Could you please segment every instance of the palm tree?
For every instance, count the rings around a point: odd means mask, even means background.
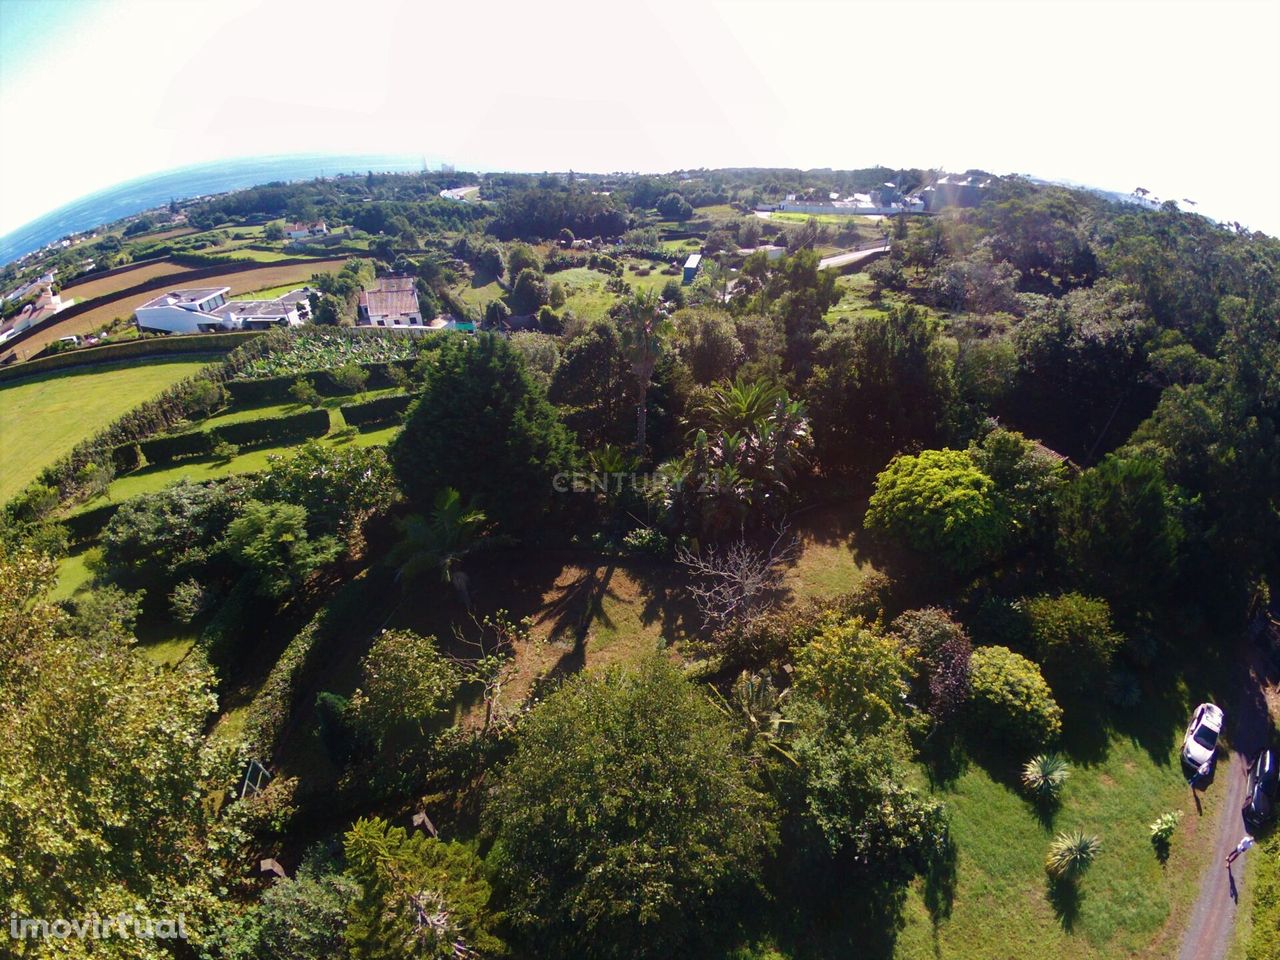
[[[721,433],[744,432],[750,430],[759,422],[773,414],[779,403],[787,400],[787,393],[781,386],[768,379],[749,381],[740,375],[731,383],[727,382],[716,384],[701,405],[700,411],[711,429]]]
[[[624,353],[639,386],[639,399],[637,407],[637,435],[636,440],[637,456],[644,457],[646,448],[647,394],[655,367],[661,354],[663,343],[670,330],[662,300],[655,290],[637,292],[622,303],[617,317]]]
[[[487,518],[483,511],[466,507],[459,492],[450,486],[437,493],[430,518],[414,513],[398,523],[402,538],[391,553],[392,561],[398,565],[397,576],[406,586],[426,570],[438,570],[444,582],[452,584],[466,607],[471,607],[466,574],[460,568],[461,560],[481,543]]]

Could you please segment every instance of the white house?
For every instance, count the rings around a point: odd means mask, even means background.
[[[323,220],[310,223],[291,222],[284,224],[284,232],[286,237],[293,240],[302,239],[312,236],[323,236],[328,234],[328,228]]]
[[[305,291],[295,291],[274,300],[228,300],[229,287],[174,290],[163,294],[136,308],[135,317],[141,331],[179,334],[267,328],[273,326],[297,326],[304,322],[307,312]]]
[[[387,276],[378,279],[373,289],[361,291],[358,309],[358,324],[385,327],[419,327],[423,325],[414,279],[408,276]]]

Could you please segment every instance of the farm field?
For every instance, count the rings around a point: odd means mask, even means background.
[[[64,296],[74,297],[77,303],[101,297],[136,285],[158,277],[176,275],[188,272],[191,268],[166,260],[161,262],[147,264],[110,276],[92,280],[70,286],[64,290]]]
[[[0,386],[0,445],[5,452],[0,464],[0,502],[6,501],[39,475],[41,470],[129,410],[207,365],[211,359],[183,359],[179,361],[133,361],[126,367],[59,372]]]
[[[20,359],[26,359],[36,354],[48,344],[61,337],[71,335],[87,335],[109,325],[117,318],[130,318],[137,307],[162,291],[156,290],[105,304],[72,318],[47,324],[39,333],[15,347]],[[285,266],[265,265],[261,268],[212,276],[201,279],[198,284],[205,287],[230,286],[232,295],[288,284],[304,283],[317,272],[336,272],[346,261],[346,257]],[[182,285],[180,276],[176,285]]]

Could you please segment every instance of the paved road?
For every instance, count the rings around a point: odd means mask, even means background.
[[[847,252],[838,254],[822,259],[819,264],[819,269],[841,269],[870,258],[878,257],[889,250],[888,244],[872,248]]]
[[[467,186],[458,188],[450,189],[440,191],[440,196],[445,199],[464,200],[469,194],[479,190],[479,186]]]
[[[1232,733],[1228,758],[1219,763],[1211,789],[1223,791],[1211,856],[1204,869],[1197,899],[1192,908],[1189,924],[1183,939],[1179,960],[1224,960],[1230,948],[1238,906],[1232,895],[1231,878],[1224,867],[1224,859],[1246,831],[1239,811],[1244,801],[1248,761],[1266,745],[1269,723],[1264,692],[1266,671],[1256,645],[1246,640],[1242,651],[1239,689],[1234,706],[1228,708],[1227,727]],[[1261,855],[1260,848],[1256,848],[1238,860],[1232,870],[1236,886],[1244,884],[1249,858]]]

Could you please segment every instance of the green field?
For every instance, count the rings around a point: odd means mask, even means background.
[[[0,493],[0,502],[6,501],[39,475],[40,471],[131,409],[210,363],[210,359],[184,359],[180,361],[131,362],[127,367],[87,369],[53,373],[0,387]]]

